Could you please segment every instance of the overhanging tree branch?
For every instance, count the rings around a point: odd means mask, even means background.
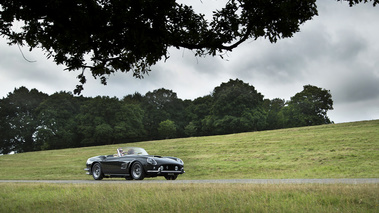
[[[256,39],[260,37],[268,38],[271,42],[275,42],[279,39],[290,37],[295,33],[299,31],[300,25],[309,20],[317,14],[316,0],[272,0],[262,1],[240,0],[231,0],[226,3],[225,7],[214,12],[212,20],[206,20],[204,15],[196,13],[191,6],[179,4],[174,0],[63,0],[48,1],[40,0],[1,0],[0,5],[0,35],[8,39],[9,44],[27,44],[31,49],[40,48],[58,64],[63,64],[71,71],[83,69],[89,69],[95,78],[100,77],[101,83],[106,84],[106,76],[117,71],[126,72],[133,72],[133,76],[140,78],[149,72],[151,67],[163,58],[168,59],[168,47],[179,47],[196,50],[196,55],[214,55],[227,51],[231,51],[249,39]],[[352,6],[359,3],[373,2],[374,7],[379,0],[336,0],[347,1]],[[85,82],[83,73],[78,75],[81,85],[74,92],[79,94]],[[17,21],[22,21],[25,25],[20,29],[15,30],[13,26]],[[84,59],[91,57],[91,64]]]

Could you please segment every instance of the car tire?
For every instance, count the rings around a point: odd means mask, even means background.
[[[140,162],[134,162],[136,163],[132,164],[131,171],[131,177],[135,180],[143,180],[145,176],[145,172],[143,166]]]
[[[92,168],[92,175],[95,180],[102,180],[104,176],[103,172],[102,174],[102,169],[100,163],[95,163]]]
[[[177,175],[166,175],[165,178],[167,180],[176,180],[177,179]]]

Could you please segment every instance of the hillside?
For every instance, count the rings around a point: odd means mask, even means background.
[[[317,126],[287,129],[205,137],[199,137],[165,140],[80,148],[23,153],[12,155],[0,156],[0,179],[91,179],[92,177],[85,174],[84,168],[87,158],[97,155],[114,153],[117,147],[130,146],[136,146],[143,147],[151,154],[180,157],[185,163],[186,173],[178,179],[213,179],[278,178],[379,178],[379,120]]]

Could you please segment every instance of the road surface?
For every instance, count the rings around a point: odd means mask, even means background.
[[[366,184],[370,183],[379,184],[379,178],[360,178],[338,179],[232,179],[210,180],[177,180],[173,181],[161,180],[147,179],[140,181],[129,181],[122,179],[111,179],[103,179],[102,181],[88,180],[0,180],[0,183],[43,183],[66,184],[111,184],[115,183],[122,184],[148,183],[156,183],[160,184],[164,183],[183,184],[190,183],[188,184],[198,183],[196,184],[207,183],[215,183],[228,184],[232,183],[249,184],[340,184]]]

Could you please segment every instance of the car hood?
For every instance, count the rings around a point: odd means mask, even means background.
[[[178,159],[178,158],[166,156],[161,156],[151,155],[146,156],[149,157],[154,158],[158,163],[163,164],[172,164],[183,165],[183,164],[176,160]]]

